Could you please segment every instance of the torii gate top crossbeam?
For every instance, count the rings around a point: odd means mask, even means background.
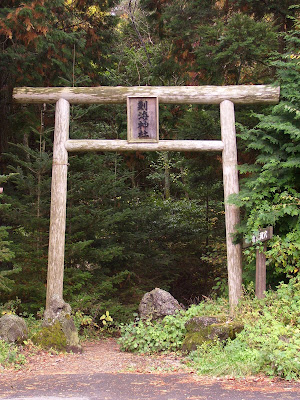
[[[231,86],[163,86],[158,87],[152,86],[122,87],[109,87],[105,86],[93,87],[59,87],[35,88],[29,87],[15,88],[13,94],[14,101],[21,103],[55,103],[62,98],[73,104],[107,104],[126,103],[127,97],[132,96],[150,97],[153,96],[158,97],[160,103],[191,104],[219,104],[225,100],[229,100],[236,104],[275,104],[279,102],[280,87],[261,85],[233,85]]]

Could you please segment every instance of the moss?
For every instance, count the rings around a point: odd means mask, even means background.
[[[62,327],[59,321],[56,321],[54,324],[43,328],[33,337],[33,343],[39,345],[43,348],[51,348],[55,349],[59,351],[67,351],[67,339],[65,334],[62,329]]]
[[[211,340],[208,340],[206,336],[202,332],[196,331],[198,332],[188,332],[185,337],[182,347],[182,350],[185,352],[190,352],[196,350],[198,346],[200,346],[205,342],[211,342]]]
[[[33,338],[33,342],[43,348],[51,348],[55,349],[59,351],[71,351],[75,353],[82,352],[82,349],[79,342],[78,333],[73,320],[69,313],[65,313],[58,318],[55,322],[49,318],[47,318],[44,321],[43,327]]]
[[[189,352],[194,350],[205,342],[210,342],[216,340],[224,341],[230,338],[231,340],[235,339],[237,333],[242,332],[243,326],[237,323],[233,322],[227,323],[214,323],[210,325],[206,326],[200,326],[193,322],[194,331],[189,329],[185,337],[182,348],[184,352]],[[190,324],[188,328],[191,328]]]

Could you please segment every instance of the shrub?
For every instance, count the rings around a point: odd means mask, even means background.
[[[190,364],[201,374],[241,376],[258,373],[264,373],[271,376],[277,376],[287,379],[298,379],[300,375],[300,278],[292,278],[288,284],[282,283],[278,286],[277,291],[268,291],[264,299],[259,300],[255,298],[252,290],[244,295],[236,311],[236,319],[244,325],[244,330],[238,334],[235,340],[228,340],[222,343],[215,341],[209,344],[205,343],[194,352],[189,355]],[[122,350],[149,353],[179,350],[182,345],[185,334],[185,322],[195,316],[228,316],[228,302],[220,298],[215,300],[206,300],[197,305],[193,305],[186,311],[182,311],[173,316],[167,316],[163,320],[155,322],[141,320],[122,326],[121,331],[120,345]]]
[[[215,301],[207,300],[202,302],[198,305],[193,305],[186,311],[181,311],[172,316],[166,316],[162,321],[139,320],[126,325],[121,325],[121,337],[119,340],[121,350],[127,351],[147,353],[152,353],[162,351],[175,351],[181,348],[186,332],[185,325],[186,321],[195,316],[205,315],[228,314],[228,304],[223,298]]]
[[[244,329],[234,341],[228,340],[224,346],[217,342],[210,345],[202,345],[189,356],[193,366],[202,374],[222,375],[223,374],[239,376],[261,372],[271,376],[279,376],[287,380],[300,378],[300,330],[299,326],[300,318],[300,282],[298,278],[294,278],[287,284],[281,283],[276,291],[267,292],[265,299],[259,300],[246,296],[241,302],[237,311],[238,317],[244,324]]]

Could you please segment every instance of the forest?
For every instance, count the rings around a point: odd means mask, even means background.
[[[272,225],[275,232],[267,247],[267,288],[272,289],[299,276],[300,251],[300,9],[295,0],[202,0],[87,0],[2,0],[0,7],[0,187],[0,304],[14,306],[18,313],[40,313],[45,303],[54,118],[54,105],[20,105],[11,101],[14,87],[97,86],[179,86],[267,84],[281,87],[280,103],[275,105],[244,105],[235,107],[240,183],[240,194],[230,200],[241,208],[241,222],[236,240],[248,239],[261,228]],[[217,153],[139,152],[119,153],[74,153],[69,157],[64,297],[74,310],[92,316],[96,322],[106,310],[120,323],[132,319],[143,293],[157,287],[167,290],[185,306],[198,303],[204,297],[227,296],[226,249],[221,155]],[[219,106],[160,104],[159,128],[161,139],[220,140]],[[71,139],[127,139],[126,105],[71,105],[70,135]],[[254,283],[256,246],[251,246],[243,251],[243,282],[246,289]]]

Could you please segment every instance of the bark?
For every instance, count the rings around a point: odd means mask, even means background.
[[[160,103],[185,104],[219,104],[225,100],[229,100],[237,104],[267,103],[274,104],[278,103],[279,99],[280,88],[271,86],[261,85],[235,85],[231,86],[164,86],[160,87],[150,86],[126,87],[62,87],[40,88],[25,87],[14,89],[13,98],[17,103],[56,103],[61,97],[73,104],[103,104],[126,103],[128,96],[149,97],[158,97]]]

